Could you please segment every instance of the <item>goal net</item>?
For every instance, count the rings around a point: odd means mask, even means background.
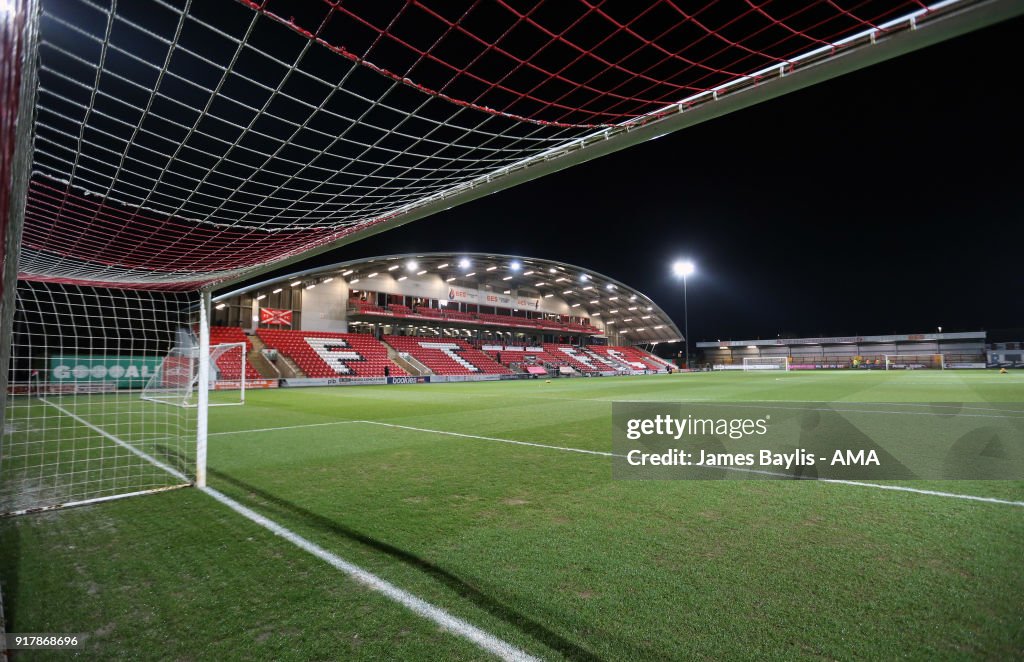
[[[166,358],[183,336],[191,335],[200,297],[195,293],[120,290],[41,282],[19,281],[16,290],[2,440],[0,444],[0,514],[86,503],[190,484],[196,475],[197,410],[167,406],[138,397],[154,375],[165,372]]]
[[[945,360],[943,354],[927,354],[909,354],[885,355],[885,364],[886,370],[906,370],[929,369],[945,369]]]
[[[338,2],[310,3],[309,11],[286,13],[287,2],[155,3],[152,12],[133,2],[8,0],[0,14],[0,90],[5,101],[0,146],[0,373],[12,381],[10,398],[3,387],[0,506],[47,506],[187,483],[193,472],[202,484],[208,382],[173,374],[197,359],[180,339],[203,313],[211,286],[237,283],[313,250],[325,250],[507,186],[585,160],[593,149],[618,149],[690,124],[689,111],[756,86],[784,91],[803,75],[808,83],[847,71],[851,53],[890,43],[916,49],[919,31],[972,3],[956,0],[929,7],[907,0],[848,9],[826,2],[779,35],[778,19],[749,7],[733,17],[740,30],[710,51],[702,38],[677,54],[673,34],[706,28],[671,3],[623,3],[621,12],[595,12],[590,3],[575,3],[567,13],[524,15],[500,3],[478,3],[455,19],[421,3],[385,3],[369,12]],[[663,38],[642,40],[637,50],[622,48],[617,37],[653,9],[665,9]],[[588,22],[588,43],[580,44],[561,34],[566,20]],[[542,59],[523,54],[516,44],[535,41]],[[158,391],[168,391],[181,407],[167,407]],[[960,31],[997,19],[956,22]],[[750,369],[785,369],[786,364],[761,364]],[[197,408],[186,407],[199,385]],[[552,45],[566,46],[548,62]],[[155,372],[162,375],[141,399]]]
[[[743,371],[778,370],[789,371],[789,361],[787,356],[779,356],[777,357],[743,357]]]
[[[183,407],[194,407],[198,405],[199,364],[200,348],[189,333],[183,333],[178,345],[171,349],[150,377],[141,393],[142,399],[154,402]],[[226,343],[211,347],[209,351],[209,373],[208,380],[209,390],[218,394],[210,399],[208,406],[242,405],[245,397],[246,361],[246,343]]]

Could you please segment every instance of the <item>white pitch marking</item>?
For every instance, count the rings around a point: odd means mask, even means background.
[[[474,643],[484,650],[504,660],[527,661],[538,660],[524,651],[431,604],[323,548],[234,500],[211,487],[202,487],[202,491],[243,516],[346,574],[356,581],[386,596],[422,617],[434,622],[444,629]]]
[[[200,490],[231,509],[348,575],[353,579],[399,603],[420,616],[434,622],[445,630],[472,642],[482,649],[501,659],[519,662],[539,662],[537,658],[501,639],[496,637],[400,588],[323,548],[243,505],[211,487],[204,487]],[[61,407],[41,398],[40,400],[174,476],[188,482],[187,478],[180,472]]]
[[[351,420],[304,424],[288,426],[273,427],[216,432],[217,433],[208,433],[208,436],[216,436],[263,432],[287,430],[299,428],[321,427],[352,423],[358,423],[363,421]]]
[[[62,407],[49,401],[44,398],[40,397],[40,401],[54,408],[104,437],[112,441],[132,453],[165,471],[174,477],[186,483],[190,483],[192,481],[181,472],[129,444]]]
[[[1013,501],[988,497],[921,489],[902,486],[871,483],[838,479],[796,477],[799,479],[819,482],[877,488],[885,490],[898,491],[966,500],[1024,507],[1024,501]],[[429,433],[535,447],[609,457],[626,457],[625,455],[602,451],[598,451],[558,446],[461,433],[373,421],[355,421],[363,423]],[[794,478],[793,475],[761,470],[747,469],[739,467],[713,467],[725,470],[790,478]]]
[[[536,447],[563,451],[602,456],[616,456],[613,453],[568,447],[563,447],[537,443],[482,436],[455,432],[435,430],[403,425],[374,421],[364,420],[355,422],[423,432],[459,437],[469,438],[499,442],[510,444]]]

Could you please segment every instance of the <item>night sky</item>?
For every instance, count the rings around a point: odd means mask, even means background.
[[[688,281],[691,340],[786,336],[927,332],[1024,327],[1024,167],[1021,156],[1024,142],[1019,99],[1018,42],[1024,34],[1024,20],[1018,19],[911,54],[484,198],[307,261],[301,267],[396,252],[471,251],[515,254],[561,260],[606,274],[646,292],[683,327],[682,286],[671,275],[670,262],[683,255],[696,261],[699,272]]]

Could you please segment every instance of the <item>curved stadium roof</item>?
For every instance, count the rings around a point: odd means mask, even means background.
[[[570,315],[589,318],[594,325],[605,330],[610,339],[623,344],[658,343],[680,341],[684,336],[665,311],[645,294],[615,279],[592,270],[563,262],[540,258],[489,253],[437,252],[396,254],[353,260],[284,275],[218,296],[214,300],[224,300],[237,295],[265,293],[281,285],[307,286],[321,283],[330,278],[343,280],[353,288],[369,291],[394,291],[398,277],[412,282],[431,280],[436,286],[438,277],[451,287],[461,287],[563,303]],[[415,269],[407,268],[410,261],[415,262]],[[463,260],[468,260],[468,266],[460,266]]]

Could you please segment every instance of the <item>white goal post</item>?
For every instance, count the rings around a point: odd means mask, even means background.
[[[200,362],[200,345],[187,344],[176,346],[166,355],[143,389],[141,398],[149,401],[183,407],[195,407],[199,406]],[[209,401],[208,406],[244,405],[247,345],[243,342],[218,344],[209,348],[209,371],[207,381],[209,391],[217,390],[218,383],[228,383],[230,393],[237,393],[238,397],[230,396]]]
[[[906,370],[929,369],[945,369],[945,356],[940,353],[926,353],[924,354],[907,354],[885,355],[885,364],[886,370],[899,369]]]
[[[774,370],[780,370],[789,371],[789,357],[785,356],[768,356],[764,357],[743,357],[743,371]]]

